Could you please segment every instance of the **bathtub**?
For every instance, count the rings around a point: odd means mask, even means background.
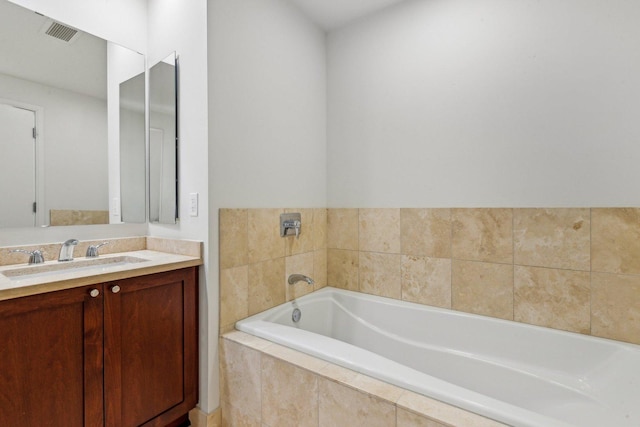
[[[615,427],[640,426],[640,346],[410,303],[327,287],[308,295],[238,322],[236,329],[292,348],[336,364],[509,425],[526,427],[609,426]],[[294,308],[300,309],[301,319],[296,323],[292,321]]]

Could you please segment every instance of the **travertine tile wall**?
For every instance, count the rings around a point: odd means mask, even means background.
[[[435,306],[636,343],[640,343],[640,208],[581,208],[521,209],[502,208],[366,209],[319,209],[221,209],[220,214],[220,240],[221,332],[231,330],[236,321],[309,292],[313,289],[302,282],[293,287],[286,284],[286,277],[294,272],[314,277],[316,289],[327,285]],[[279,215],[285,212],[302,213],[303,231],[299,239],[279,237]]]
[[[231,331],[236,321],[312,291],[305,283],[289,290],[285,278],[292,273],[308,274],[316,280],[316,287],[332,286],[414,302],[636,343],[640,343],[640,209],[609,208],[487,209],[226,209],[220,210],[220,250],[221,332]],[[488,426],[496,423],[407,391],[398,390],[367,377],[236,331],[221,340],[221,376],[222,424],[226,426],[381,425],[388,426]],[[285,212],[301,212],[304,231],[299,240],[279,237],[279,214]]]
[[[328,285],[392,298],[640,344],[640,208],[592,208],[514,209],[485,208],[481,209],[328,209],[327,247]]]
[[[326,248],[327,209],[220,209],[220,331],[225,332],[231,330],[236,321],[278,305],[325,286],[327,273]],[[302,231],[299,238],[279,236],[280,213],[301,212]],[[291,286],[287,284],[286,279],[292,273],[303,274],[313,278],[315,282],[313,287],[303,282]]]

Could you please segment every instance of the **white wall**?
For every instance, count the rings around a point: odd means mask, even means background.
[[[640,156],[640,55],[637,47],[640,36],[640,3],[621,0],[518,0],[411,0],[328,35],[329,126],[328,149],[328,203],[330,207],[497,206],[640,206],[636,188],[640,175],[637,160]]]
[[[208,173],[208,150],[207,55],[207,0],[178,1],[172,0],[148,0],[148,64],[149,68],[175,50],[179,57],[179,201],[180,219],[177,225],[149,224],[149,235],[156,236],[200,240],[204,242],[204,256],[205,264],[200,273],[200,408],[207,413],[218,407],[218,367],[215,355],[217,348],[217,328],[211,328],[211,323],[217,324],[218,291],[217,286],[217,270],[211,270],[213,256],[209,250]],[[191,217],[188,213],[188,194],[197,191],[200,201],[198,217]],[[217,248],[217,239],[210,245]]]
[[[284,206],[315,207],[324,206],[326,202],[326,70],[324,34],[287,2],[283,0],[216,0],[211,2],[210,31],[211,120],[210,127],[212,146],[211,168],[213,173],[212,184],[218,207],[280,207]]]
[[[209,105],[209,155],[210,209],[209,238],[211,242],[209,288],[212,292],[209,316],[210,363],[214,363],[209,404],[210,411],[219,405],[217,369],[218,289],[218,209],[223,208],[254,207],[320,207],[326,204],[326,93],[324,34],[285,0],[210,0],[208,13]]]

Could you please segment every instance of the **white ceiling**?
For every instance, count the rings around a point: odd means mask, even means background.
[[[398,3],[405,0],[290,0],[293,4],[297,5],[300,9],[322,28],[328,31],[335,29],[361,17]]]
[[[107,90],[106,79],[106,41],[84,32],[74,41],[67,43],[44,34],[42,28],[52,21],[43,16],[4,0],[0,0],[0,73],[51,86],[105,99]]]

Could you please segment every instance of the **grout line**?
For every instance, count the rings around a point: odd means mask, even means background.
[[[512,321],[516,319],[515,313],[516,311],[516,278],[515,247],[515,208],[511,208],[512,224],[512,261],[513,265],[512,272]]]

